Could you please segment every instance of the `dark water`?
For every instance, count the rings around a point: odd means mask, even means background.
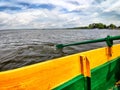
[[[78,42],[80,41],[94,39],[107,37],[105,36],[109,35],[120,35],[120,30],[3,30],[1,31],[0,32],[0,71],[2,71],[16,68],[31,64],[36,63],[47,60],[71,54],[88,50],[100,47],[106,46],[105,41],[104,43],[100,43],[83,45],[68,47],[64,48],[63,51],[65,53],[62,53],[58,50],[55,47],[56,44],[65,43]],[[118,41],[114,43],[119,43],[119,41]]]

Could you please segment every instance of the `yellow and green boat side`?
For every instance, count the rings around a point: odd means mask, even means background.
[[[117,83],[120,79],[120,44],[116,44],[111,47],[106,47],[92,50],[80,53],[67,56],[60,58],[55,59],[40,63],[35,64],[12,70],[11,70],[0,72],[0,90],[119,90],[119,87],[116,85]]]

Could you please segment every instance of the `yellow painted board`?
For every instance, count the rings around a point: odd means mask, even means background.
[[[76,54],[67,56],[65,57],[55,59],[40,63],[16,69],[2,72],[0,72],[0,90],[51,90],[52,88],[57,86],[69,80],[82,73],[81,69],[80,56],[85,57],[88,59],[90,65],[90,69],[92,69],[107,62],[109,62],[109,60],[111,60],[119,56],[120,56],[120,44],[116,45],[115,45],[111,48],[111,52],[112,56],[111,57],[108,53],[108,48],[106,47],[88,51],[86,52]]]
[[[76,56],[69,57],[69,56],[67,57],[56,59],[41,63],[28,66],[13,70],[2,72],[0,74],[0,90],[35,90],[49,90],[53,87],[74,77],[77,75],[79,75],[81,71],[80,72],[80,68],[79,57],[75,55]]]
[[[108,51],[108,47],[101,48],[88,51],[82,53],[79,55],[86,56],[89,61],[90,65],[90,69],[92,69],[107,62],[108,62],[113,59],[120,56],[120,44],[117,44],[112,47],[111,48],[111,56],[110,56]]]

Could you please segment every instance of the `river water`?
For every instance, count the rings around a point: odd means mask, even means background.
[[[55,46],[56,44],[78,42],[85,40],[91,40],[99,38],[104,38],[108,35],[112,35],[112,36],[116,35],[120,35],[120,30],[99,30],[96,29],[92,30],[0,30],[0,71],[9,70],[9,69],[13,69],[27,65],[28,65],[56,58],[84,51],[97,48],[100,47],[106,46],[106,44],[105,42],[92,44],[82,45],[67,47],[62,50],[62,52],[59,50],[55,48]],[[119,43],[120,41],[117,41],[113,43]]]

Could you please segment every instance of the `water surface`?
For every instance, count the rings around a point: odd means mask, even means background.
[[[56,44],[67,43],[75,42],[79,42],[85,40],[91,40],[99,38],[103,38],[107,36],[108,35],[120,35],[120,30],[100,30],[94,29],[96,30],[1,30],[0,33],[0,71],[12,69],[40,62],[68,55],[96,48],[106,46],[106,43],[100,43],[83,45],[73,46],[64,48],[62,53],[58,50],[55,47]],[[118,41],[114,43],[119,43],[119,41]]]

